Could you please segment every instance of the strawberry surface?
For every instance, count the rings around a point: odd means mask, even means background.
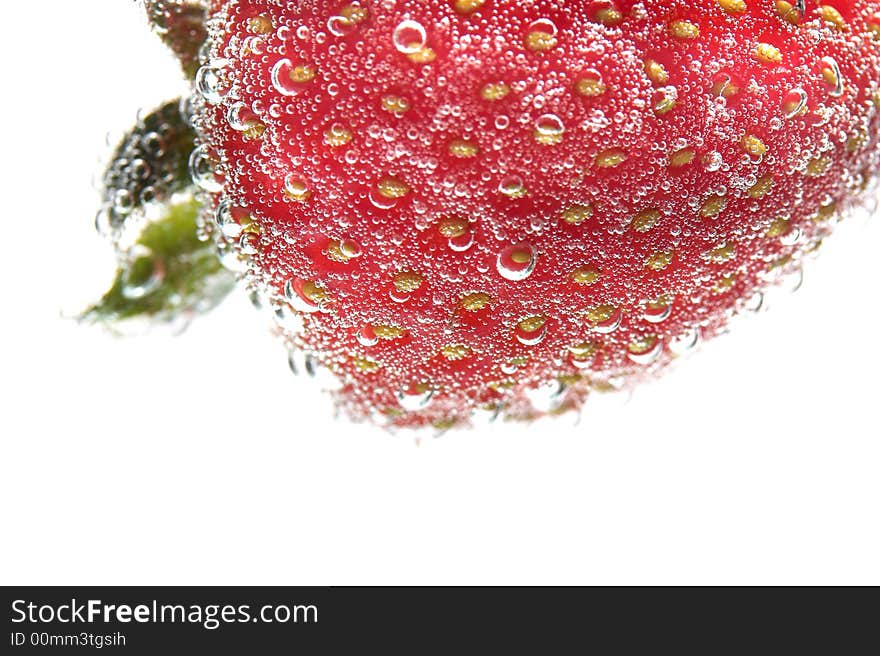
[[[466,425],[476,413],[526,419],[579,408],[590,392],[626,387],[653,375],[701,341],[722,332],[732,316],[757,303],[762,289],[796,272],[841,214],[864,198],[877,169],[880,88],[880,2],[736,0],[519,2],[495,0],[357,2],[243,0],[212,3],[207,58],[196,78],[195,124],[202,144],[193,158],[195,177],[210,197],[203,226],[278,310],[280,332],[291,348],[336,374],[338,403],[350,416],[402,427]]]

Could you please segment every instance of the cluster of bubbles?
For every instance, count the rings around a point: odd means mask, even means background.
[[[578,408],[588,391],[615,389],[653,374],[720,331],[735,313],[751,310],[765,287],[800,276],[801,263],[829,232],[835,217],[865,188],[877,165],[878,49],[873,40],[880,24],[869,3],[766,3],[695,0],[684,16],[627,2],[570,2],[539,9],[510,2],[350,2],[326,14],[326,3],[304,2],[295,12],[269,0],[226,4],[210,21],[211,42],[195,81],[198,126],[203,142],[189,162],[195,182],[217,200],[211,218],[218,241],[257,288],[302,319],[295,333],[285,333],[291,345],[337,376],[340,404],[357,417],[378,416],[395,425],[467,423],[469,411],[526,418]]]

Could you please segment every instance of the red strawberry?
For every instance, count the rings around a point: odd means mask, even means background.
[[[465,425],[476,410],[523,419],[579,407],[590,391],[626,386],[658,371],[701,339],[716,335],[768,285],[799,268],[845,210],[862,197],[877,168],[880,94],[880,1],[728,0],[567,1],[457,0],[438,2],[216,0],[209,11],[207,60],[197,76],[195,123],[202,144],[192,158],[197,181],[213,195],[204,219],[222,249],[240,254],[250,283],[300,327],[278,323],[289,345],[339,376],[339,403],[353,418],[380,417],[393,426]]]

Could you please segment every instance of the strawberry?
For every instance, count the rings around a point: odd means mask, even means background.
[[[797,271],[845,211],[864,202],[877,170],[880,93],[880,1],[652,0],[539,1],[455,0],[432,2],[216,0],[208,3],[207,42],[195,81],[193,120],[199,143],[190,162],[204,202],[201,227],[279,314],[278,332],[293,351],[336,375],[338,405],[354,419],[370,418],[394,427],[466,425],[479,414],[525,419],[579,408],[590,392],[628,387],[657,374],[700,341],[724,332],[731,317],[757,304],[762,290]]]

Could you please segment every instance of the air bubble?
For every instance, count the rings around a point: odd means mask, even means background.
[[[413,20],[404,20],[395,27],[393,34],[393,42],[396,49],[400,52],[407,55],[420,52],[425,46],[427,39],[425,28],[419,23]]]
[[[408,387],[400,390],[397,394],[398,403],[404,409],[412,412],[422,410],[429,406],[433,399],[435,391],[423,385],[412,385]]]
[[[224,60],[216,60],[203,66],[197,71],[195,79],[195,87],[197,92],[210,104],[220,104],[228,93],[229,89],[225,87],[222,75],[222,71],[228,63]]]
[[[498,254],[496,262],[496,268],[498,272],[503,278],[513,281],[520,281],[529,277],[535,269],[537,258],[535,250],[530,244],[523,242],[516,245],[508,247]]]
[[[203,144],[195,149],[191,153],[189,161],[189,172],[192,179],[195,184],[202,189],[210,193],[218,193],[223,190],[223,184],[218,181],[215,169],[215,164],[209,154],[207,145]]]

